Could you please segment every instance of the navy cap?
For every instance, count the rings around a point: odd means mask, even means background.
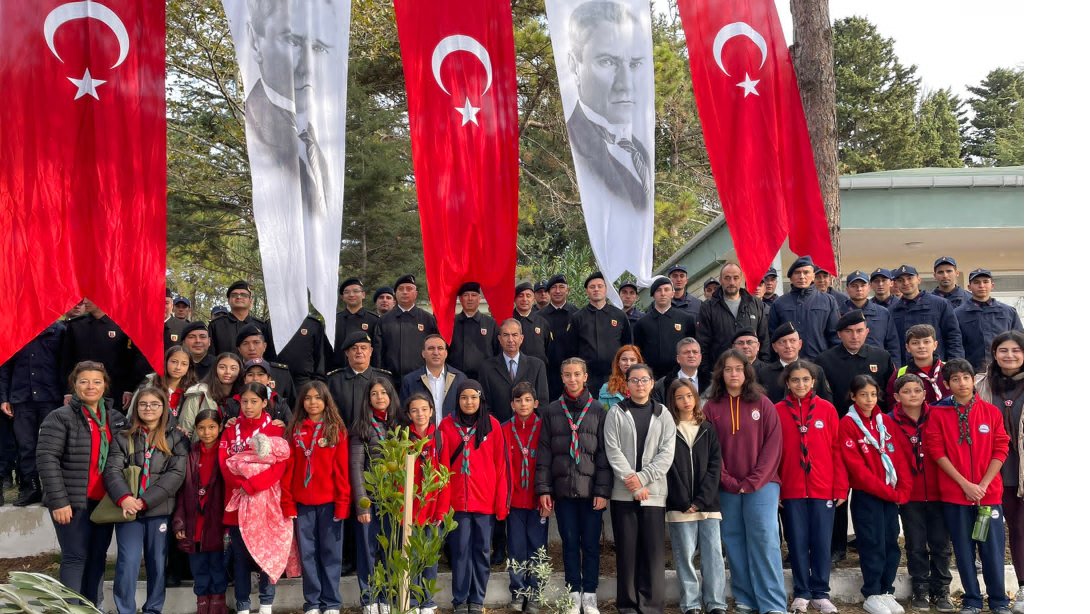
[[[705,289],[710,285],[720,285],[720,283],[718,279],[714,278],[709,278],[709,279],[705,281],[703,286]]]
[[[533,292],[535,287],[529,282],[525,282],[518,284],[515,288],[515,294],[516,296],[520,294],[525,291],[529,291]]]
[[[227,307],[220,305],[215,305],[211,310],[212,316],[223,314],[227,314],[229,311]]]
[[[863,271],[859,270],[855,270],[848,274],[846,280],[846,284],[850,284],[856,281],[862,280],[869,283],[870,277]]]
[[[884,268],[877,268],[869,275],[872,280],[877,277],[884,277],[887,279],[892,280],[893,276],[892,272],[888,269]]]
[[[365,331],[359,330],[348,334],[342,343],[340,349],[342,352],[346,351],[354,345],[358,343],[367,343],[371,344],[372,340],[369,334]]]
[[[362,280],[357,277],[349,277],[344,280],[339,284],[338,289],[338,293],[343,293],[346,287],[353,285],[357,285],[361,287],[361,290],[364,286]]]
[[[650,292],[653,296],[658,289],[664,285],[671,285],[672,289],[671,281],[667,278],[663,276],[657,276],[653,278],[650,287]]]
[[[762,279],[762,281],[766,280],[771,277],[772,278],[778,278],[778,272],[774,267],[770,267]]]
[[[567,285],[566,277],[562,274],[558,274],[551,276],[546,284],[546,290],[551,290],[552,287],[558,284],[563,284]]]
[[[893,280],[905,275],[917,276],[918,274],[917,269],[911,265],[903,264],[893,271]]]
[[[799,268],[808,266],[817,270],[813,262],[811,257],[807,255],[799,258],[793,263],[789,267],[786,274],[789,278],[793,273],[793,272]]]
[[[992,274],[990,270],[982,268],[977,268],[970,272],[968,278],[970,282],[980,277],[984,277],[993,278]]]
[[[182,296],[177,296],[179,297],[175,297],[173,303],[174,305],[183,304],[187,307],[192,307],[191,302],[186,298]]]
[[[634,291],[638,292],[639,289],[635,282],[631,281],[627,281],[618,286],[618,290],[628,287],[632,288]]]
[[[862,310],[857,309],[850,311],[840,317],[836,324],[836,331],[839,332],[851,326],[865,322],[865,317]]]
[[[819,273],[821,273],[830,274],[826,270],[819,266],[815,265],[814,269],[815,275]]]
[[[940,265],[947,264],[957,268],[957,264],[954,258],[947,256],[943,256],[935,260],[933,267],[933,269],[937,269]]]
[[[474,281],[464,282],[459,288],[458,293],[459,296],[467,292],[472,292],[481,293],[481,287],[479,283]]]
[[[257,358],[246,361],[243,368],[243,373],[254,367],[258,367],[264,370],[266,374],[271,375],[271,368],[268,362],[261,358]]]
[[[394,296],[394,292],[393,288],[387,286],[383,286],[376,289],[372,298],[376,303],[379,296],[385,295]]]
[[[681,271],[687,275],[688,273],[686,267],[680,264],[675,264],[670,267],[666,274],[669,275],[676,271]]]
[[[395,290],[401,285],[406,284],[411,284],[415,286],[417,285],[415,278],[412,274],[406,274],[399,277],[396,281],[394,286]]]

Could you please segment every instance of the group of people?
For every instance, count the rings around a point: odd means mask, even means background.
[[[549,518],[556,517],[573,614],[596,614],[602,514],[609,508],[617,551],[617,608],[623,612],[662,612],[667,529],[686,614],[727,611],[724,551],[737,612],[836,612],[828,594],[830,569],[847,549],[847,508],[851,509],[868,613],[903,612],[892,595],[903,525],[914,607],[956,611],[949,600],[951,544],[965,591],[961,612],[977,612],[984,606],[975,566],[978,551],[991,611],[1022,608],[1022,326],[1014,310],[991,298],[991,274],[981,268],[970,274],[970,295],[959,288],[923,293],[913,266],[848,274],[848,295],[842,301],[806,256],[790,266],[791,291],[781,297],[748,294],[738,265],[725,264],[703,301],[689,294],[683,266],[652,282],[646,313],[629,303],[634,287],[620,288],[625,310],[606,303],[606,280],[597,272],[584,281],[589,305],[579,309],[567,302],[567,281],[558,274],[542,285],[517,285],[514,312],[500,323],[480,311],[480,285],[464,284],[451,343],[438,336],[433,316],[416,305],[416,282],[409,274],[375,295],[394,298],[383,315],[364,309],[364,284],[355,277],[344,281],[331,352],[321,322],[309,317],[282,353],[272,353],[268,323],[251,315],[252,289],[239,281],[226,293],[231,310],[206,323],[187,320],[170,297],[164,374],[133,378],[134,360],[123,333],[96,309],[49,328],[0,369],[0,402],[29,440],[19,437],[20,504],[40,498],[52,513],[62,551],[61,581],[99,604],[106,549],[116,534],[119,552],[114,594],[119,613],[135,612],[135,583],[142,557],[149,582],[144,612],[161,612],[170,570],[192,573],[199,613],[226,612],[226,565],[231,565],[236,610],[251,611],[250,571],[259,571],[259,612],[270,612],[280,575],[301,572],[307,614],[340,611],[339,576],[354,569],[368,612],[383,612],[388,598],[370,582],[392,519],[372,516],[363,479],[379,442],[398,425],[427,442],[420,462],[448,467],[452,479],[413,518],[426,527],[452,511],[459,526],[447,539],[455,612],[481,611],[491,563],[528,560],[547,540]],[[534,579],[511,568],[511,608],[533,610],[539,605],[524,596]],[[1004,536],[1008,535],[1020,589],[1012,605],[1003,587]],[[795,590],[790,604],[784,591],[780,535],[787,543]],[[27,375],[55,356],[49,377],[70,376],[64,386]],[[125,521],[96,524],[94,511],[116,505]],[[436,606],[430,596],[414,607],[431,614]],[[35,403],[11,394],[26,387]]]

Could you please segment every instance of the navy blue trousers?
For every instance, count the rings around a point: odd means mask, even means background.
[[[827,499],[808,498],[783,500],[782,514],[784,533],[789,552],[789,559],[793,577],[793,598],[809,599],[829,599],[829,582],[831,570],[831,548],[835,511],[835,502]]]
[[[27,489],[32,481],[38,479],[36,463],[36,449],[40,427],[43,420],[52,410],[60,405],[56,402],[38,403],[30,402],[14,406],[13,430],[18,452],[18,472],[20,477],[21,489]]]
[[[170,517],[165,515],[150,517],[140,517],[130,522],[116,524],[117,554],[116,574],[113,589],[114,600],[119,614],[136,614],[136,588],[142,557],[146,572],[146,599],[141,611],[147,614],[161,614],[166,595],[165,561],[167,552]]]
[[[593,498],[554,498],[554,508],[562,545],[565,581],[574,592],[596,593],[599,581],[600,551],[600,542],[604,510],[593,510]]]
[[[334,503],[313,506],[298,504],[295,532],[302,568],[304,610],[319,609],[323,611],[332,609],[339,610],[342,604],[339,585],[342,556],[343,523],[334,517]]]
[[[249,610],[251,605],[251,571],[259,571],[259,604],[264,605],[272,605],[275,597],[275,585],[271,583],[267,574],[261,571],[247,550],[238,526],[230,526],[229,531],[230,538],[233,548],[234,576],[234,589],[236,604],[236,610]]]
[[[107,551],[113,539],[114,525],[110,524],[101,525],[90,522],[90,513],[99,502],[96,500],[88,500],[88,509],[73,508],[71,521],[67,525],[54,524],[61,553],[59,579],[65,586],[81,594],[97,606],[101,606],[103,598],[102,591]]]
[[[547,545],[549,527],[547,517],[542,517],[537,509],[524,509],[512,508],[506,522],[507,532],[507,547],[509,559],[520,562],[526,562],[530,560],[538,549]],[[512,567],[509,572],[510,576],[509,589],[513,599],[517,590],[536,587],[537,583],[526,573],[517,574]]]
[[[372,514],[371,521],[367,523],[353,522],[356,551],[356,572],[360,590],[360,604],[365,606],[374,603],[388,603],[387,596],[383,595],[373,594],[370,584],[372,575],[377,564],[383,561],[384,555],[377,539],[379,534],[388,536],[390,532],[390,520],[386,517]]]
[[[459,525],[450,536],[452,579],[452,602],[455,607],[465,603],[476,604],[483,604],[485,597],[490,570],[489,564],[492,533],[495,517],[491,515],[467,512],[456,512],[454,518]]]
[[[862,593],[865,598],[877,594],[892,594],[894,590],[893,586],[900,558],[900,550],[897,540],[899,532],[898,508],[895,503],[883,500],[860,490],[853,490],[850,504],[863,580]]]
[[[202,552],[197,551],[188,555],[194,585],[193,589],[196,596],[222,595],[226,593],[227,582],[224,551]],[[194,546],[199,550],[200,544]]]
[[[959,575],[964,589],[963,606],[983,608],[983,600],[975,565],[975,552],[979,552],[984,580],[988,593],[988,603],[991,610],[1009,606],[1009,599],[1006,593],[1004,564],[1005,534],[1001,505],[992,505],[991,519],[987,540],[983,542],[975,542],[971,536],[977,513],[977,506],[945,503],[943,512],[952,543]]]

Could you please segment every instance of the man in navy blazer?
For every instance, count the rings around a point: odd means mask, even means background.
[[[511,391],[517,383],[525,381],[533,385],[538,400],[544,407],[549,401],[549,389],[545,363],[538,358],[520,352],[523,339],[522,326],[519,320],[509,318],[500,325],[498,336],[502,352],[485,360],[480,367],[480,380],[491,415],[495,416],[501,423],[511,418],[513,412],[510,404],[511,398]]]

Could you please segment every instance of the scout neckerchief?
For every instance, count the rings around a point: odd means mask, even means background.
[[[244,442],[241,436],[241,429],[243,421],[249,420],[244,415],[240,415],[236,420],[234,428],[234,442],[230,449],[232,454],[238,453],[245,449],[249,443],[249,436]],[[251,437],[258,432],[262,432],[265,427],[271,423],[271,418],[267,413],[263,412],[265,417],[263,422],[251,433]]]
[[[971,429],[969,423],[969,416],[971,408],[975,399],[975,392],[973,397],[966,405],[958,404],[955,398],[954,402],[955,410],[957,414],[959,426],[959,444],[965,443],[971,446],[972,444]]]
[[[376,417],[374,408],[371,410],[370,422],[372,427],[378,435],[379,440],[385,440],[387,433],[387,428],[384,419],[380,419]],[[385,411],[384,414],[385,419]]]
[[[152,456],[155,450],[151,445],[149,440],[147,428],[141,427],[141,431],[144,437],[144,443],[145,449],[144,451],[138,490],[135,497],[141,498],[146,490],[150,477],[150,473]],[[130,437],[130,446],[134,445],[133,444],[134,435]]]
[[[529,461],[536,458],[536,448],[530,448],[541,420],[535,413],[532,417],[532,426],[527,440],[524,444],[519,434],[519,417],[514,418],[515,421],[512,425],[512,431],[521,455],[520,486],[523,490],[529,487]]]
[[[800,434],[800,445],[801,453],[800,464],[805,474],[810,474],[813,465],[809,459],[808,447],[806,443],[806,436],[809,430],[809,426],[816,403],[812,389],[803,399],[799,399],[793,394],[789,394],[787,398],[788,407]],[[808,400],[809,404],[804,417],[802,407]]]
[[[295,428],[294,438],[298,447],[302,449],[306,462],[305,467],[303,485],[307,487],[312,478],[312,456],[315,445],[322,442],[319,436],[324,426],[324,422],[317,422],[311,435],[309,446],[304,443],[302,436],[302,426]]]
[[[470,475],[470,467],[469,458],[472,447],[469,442],[476,433],[477,428],[476,424],[468,428],[463,428],[458,422],[456,418],[453,422],[458,435],[462,441],[462,463],[460,471],[463,475]]]
[[[849,409],[847,415],[852,418],[863,434],[865,441],[876,449],[880,454],[882,463],[886,473],[885,484],[895,487],[897,483],[897,476],[895,468],[886,448],[876,440],[870,431],[864,426],[860,416],[854,404]],[[875,412],[874,415],[880,438],[883,443],[890,439],[883,420],[882,412]],[[889,450],[892,451],[892,445]]]
[[[893,413],[893,420],[899,424],[908,424],[914,427],[915,431],[909,438],[912,447],[915,464],[911,468],[914,475],[919,475],[923,473],[924,469],[923,435],[922,429],[929,417],[929,413],[926,402],[921,406],[919,419],[913,423],[912,419],[904,412],[903,408],[899,404]],[[904,416],[903,420],[899,419],[898,415]]]
[[[179,387],[172,391],[169,396],[169,411],[172,417],[177,418],[179,414],[182,400],[185,391]]]
[[[571,430],[571,440],[569,452],[577,466],[581,455],[578,432],[582,421],[586,415],[593,401],[589,394],[587,400],[579,414],[578,419],[573,419],[566,402],[567,393],[561,395],[560,400],[561,406],[568,423]]]
[[[109,440],[107,436],[108,430],[106,423],[107,412],[104,401],[100,399],[97,405],[97,410],[93,410],[85,404],[83,405],[84,413],[97,427],[99,431],[98,472],[101,473],[104,471],[109,450]]]
[[[939,385],[943,364],[939,359],[935,358],[933,364],[932,369],[930,374],[920,367],[917,367],[916,375],[922,380],[931,386],[936,399],[940,399],[944,396]]]

